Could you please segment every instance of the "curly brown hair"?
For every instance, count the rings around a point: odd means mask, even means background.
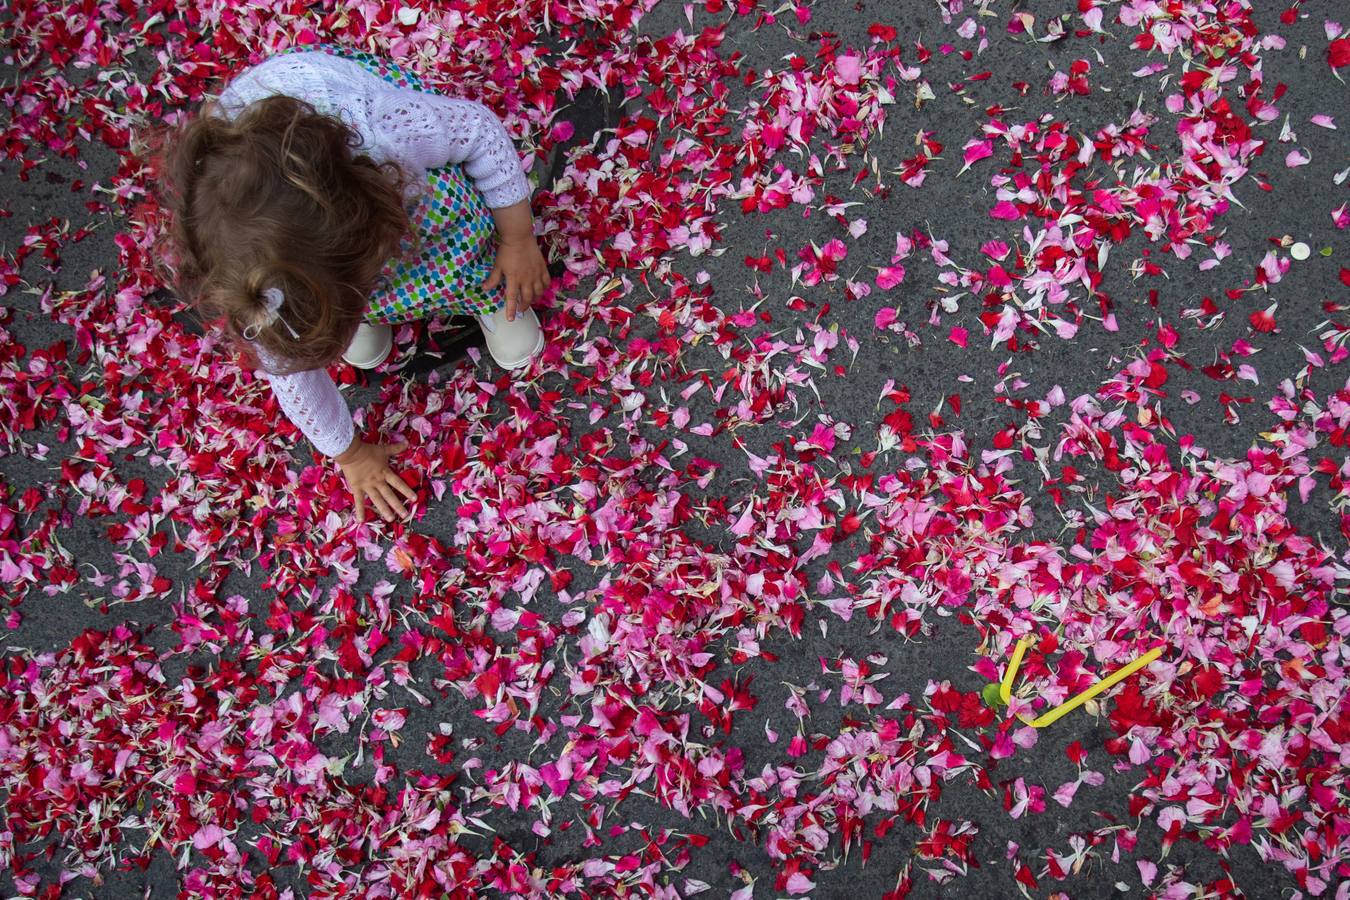
[[[368,294],[385,262],[396,253],[410,226],[402,198],[403,174],[394,164],[379,164],[356,151],[361,139],[349,126],[297,99],[276,95],[251,104],[231,120],[207,110],[160,140],[156,166],[166,183],[166,205],[172,218],[168,236],[177,289],[208,321],[222,326],[248,356],[256,355],[275,371],[297,371],[325,366],[341,355],[362,319]],[[285,296],[278,319],[270,324],[263,293],[275,287]]]

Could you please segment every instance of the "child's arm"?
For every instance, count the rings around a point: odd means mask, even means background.
[[[531,305],[546,290],[549,280],[547,265],[534,237],[528,185],[514,146],[500,120],[489,108],[475,102],[381,85],[371,97],[369,111],[376,142],[405,167],[414,171],[461,163],[493,212],[500,240],[495,266],[485,285],[489,290],[503,283],[508,320]]]
[[[517,312],[528,308],[547,290],[550,280],[546,261],[533,235],[533,222],[528,200],[523,200],[513,205],[494,209],[493,213],[500,240],[493,270],[483,285],[488,291],[505,282],[507,320],[513,321]]]
[[[338,462],[351,490],[358,520],[364,521],[366,500],[370,502],[387,521],[407,514],[399,495],[411,500],[416,495],[388,464],[388,459],[407,445],[369,444],[356,435],[350,411],[325,368],[285,374],[260,373],[270,382],[279,404],[286,415],[320,452]]]
[[[461,164],[492,210],[510,206],[528,199],[529,187],[518,154],[500,119],[487,107],[477,102],[392,87],[370,75],[372,80],[368,106],[369,124],[375,144],[406,169],[416,171]]]
[[[310,441],[319,452],[334,458],[349,448],[355,431],[351,413],[326,369],[316,369],[283,374],[274,374],[263,369],[260,373],[269,381],[279,404],[287,417]]]

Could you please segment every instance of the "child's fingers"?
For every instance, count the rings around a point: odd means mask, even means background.
[[[529,308],[537,297],[537,286],[533,281],[529,281],[521,287],[520,295],[521,299],[519,304],[522,309]]]
[[[367,489],[366,494],[368,498],[375,507],[381,517],[387,521],[392,521],[394,517],[393,512],[379,490],[375,489]]]
[[[416,493],[397,473],[390,471],[387,477],[388,483],[392,486],[409,501],[414,501],[416,498]]]
[[[353,496],[356,516],[358,522],[365,522],[365,509],[363,500],[360,492],[353,492]]]
[[[531,307],[542,297],[547,290],[550,282],[546,270],[541,273],[537,273],[529,277],[522,289],[522,306],[526,308]]]
[[[401,500],[388,482],[377,485],[377,489],[381,498],[388,509],[392,510],[395,515],[399,518],[403,518],[407,516],[407,512],[406,508]]]
[[[490,291],[496,288],[501,282],[503,278],[503,272],[499,264],[494,266],[487,279],[483,282],[482,287],[485,291]]]

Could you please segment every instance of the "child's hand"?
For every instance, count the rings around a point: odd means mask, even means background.
[[[489,291],[505,281],[506,313],[507,321],[514,321],[516,314],[529,308],[547,289],[550,279],[545,259],[532,235],[524,238],[503,239],[498,248],[494,268],[482,286]]]
[[[365,522],[365,501],[369,500],[386,521],[406,517],[407,510],[399,495],[411,502],[417,495],[388,464],[389,458],[406,449],[407,443],[389,444],[369,444],[357,437],[346,451],[336,458],[353,496],[358,521]]]
[[[482,285],[489,291],[505,281],[506,315],[508,321],[513,321],[517,313],[529,308],[548,287],[550,280],[546,262],[534,237],[532,215],[528,199],[515,204],[491,210],[500,236],[494,268]]]

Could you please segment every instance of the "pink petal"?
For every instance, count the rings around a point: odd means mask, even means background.
[[[904,266],[898,265],[880,268],[876,278],[876,284],[878,288],[885,290],[891,289],[903,282],[905,277],[906,271]]]
[[[218,844],[225,836],[225,832],[217,825],[211,824],[200,827],[193,836],[193,846],[200,851],[205,850]]]
[[[965,165],[968,166],[977,161],[992,156],[993,152],[993,144],[992,140],[985,140],[983,141],[972,141],[965,146],[963,157]]]
[[[861,59],[853,55],[846,55],[835,58],[835,67],[841,82],[847,85],[855,85],[859,83],[862,73]]]

